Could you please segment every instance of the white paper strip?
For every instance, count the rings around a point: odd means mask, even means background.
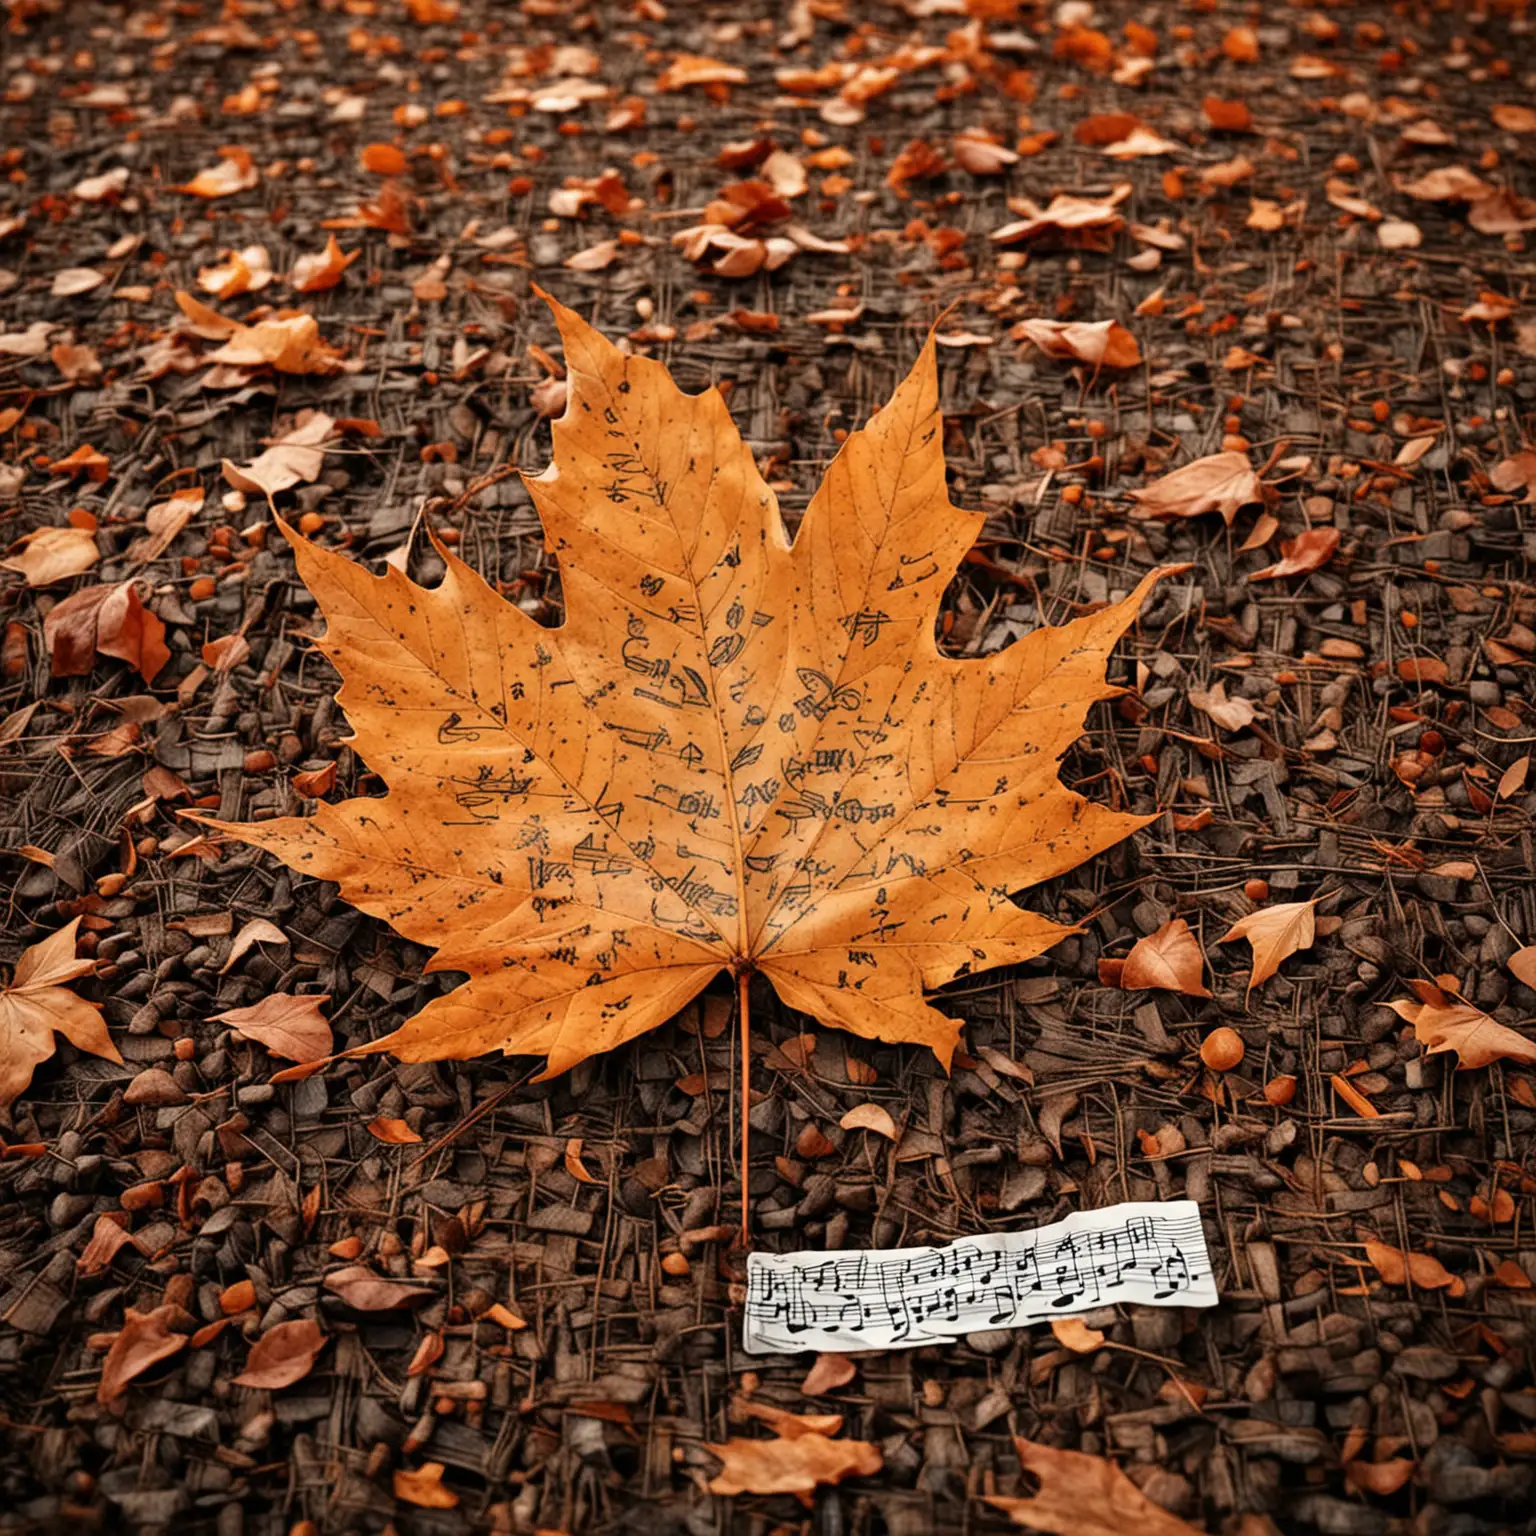
[[[744,1345],[749,1352],[819,1351],[842,1352],[942,1343],[975,1331],[1017,1327],[1110,1304],[1205,1307],[1219,1302],[1196,1203],[1178,1201],[1162,1203],[1135,1202],[1071,1214],[1061,1222],[1031,1231],[982,1235],[941,1247],[748,1255]]]

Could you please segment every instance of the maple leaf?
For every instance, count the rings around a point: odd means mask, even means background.
[[[777,1433],[776,1438],[763,1440],[734,1437],[722,1444],[706,1444],[706,1448],[723,1462],[722,1470],[708,1485],[713,1493],[731,1495],[746,1492],[763,1494],[794,1493],[808,1505],[810,1493],[820,1484],[835,1484],[850,1475],[871,1476],[882,1469],[883,1459],[878,1447],[868,1441],[831,1439],[843,1425],[842,1414],[799,1415],[749,1400],[738,1400],[737,1409],[768,1423]]]
[[[1453,1050],[1458,1056],[1458,1070],[1483,1067],[1504,1059],[1536,1064],[1536,1043],[1465,1002],[1448,1001],[1442,1004],[1401,999],[1385,1004],[1414,1027],[1416,1037],[1431,1055]]]
[[[0,994],[0,1109],[10,1104],[29,1086],[35,1067],[53,1054],[55,1030],[78,1048],[120,1063],[122,1059],[110,1037],[99,1005],[79,997],[64,984],[94,970],[95,961],[74,956],[79,918],[22,953],[9,984]]]
[[[1217,510],[1229,527],[1241,506],[1262,500],[1262,483],[1244,453],[1229,450],[1197,459],[1128,494],[1136,501],[1138,515],[1157,518],[1190,517]]]
[[[1315,940],[1315,906],[1320,897],[1309,901],[1277,904],[1257,910],[1239,919],[1217,942],[1225,944],[1244,937],[1249,941],[1253,956],[1253,966],[1246,995],[1251,995],[1252,989],[1274,975],[1284,960],[1301,949],[1309,948]]]
[[[1059,1449],[1015,1437],[1014,1444],[1023,1469],[1039,1481],[1039,1491],[1032,1497],[988,1496],[986,1502],[1007,1514],[1016,1526],[1063,1536],[1126,1536],[1127,1531],[1142,1536],[1200,1536],[1196,1529],[1153,1502],[1112,1462],[1084,1453]]]
[[[426,590],[392,568],[379,577],[290,533],[302,577],[321,604],[357,748],[390,788],[386,797],[317,805],[313,817],[217,827],[339,887],[347,901],[436,951],[429,967],[470,977],[368,1050],[389,1049],[405,1060],[461,1059],[493,1051],[547,1056],[546,1078],[666,1022],[722,971],[763,973],[788,1005],[864,1037],[929,1045],[947,1067],[960,1027],[921,996],[955,977],[1034,957],[1072,931],[1014,904],[1010,894],[1074,867],[1145,823],[1065,790],[1056,768],[1094,701],[1114,695],[1103,668],[1157,574],[1121,602],[977,660],[941,656],[933,635],[942,592],[983,523],[947,499],[933,341],[888,405],[846,442],[809,505],[794,544],[720,394],[682,395],[658,362],[626,355],[558,304],[571,399],[553,428],[554,462],[529,484],[561,572],[567,622],[546,629],[501,597],[446,547],[442,583]]]

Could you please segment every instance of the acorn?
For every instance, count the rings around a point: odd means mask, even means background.
[[[1204,1039],[1200,1049],[1200,1056],[1205,1065],[1214,1071],[1224,1072],[1232,1070],[1241,1062],[1245,1053],[1245,1047],[1241,1036],[1232,1027],[1220,1026]]]

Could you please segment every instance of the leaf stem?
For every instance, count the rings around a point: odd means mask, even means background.
[[[750,972],[742,967],[737,976],[737,996],[741,1054],[740,1099],[740,1115],[741,1243],[744,1252],[750,1245],[749,1191],[750,1155],[749,1149],[750,1075],[749,1022],[749,998]]]

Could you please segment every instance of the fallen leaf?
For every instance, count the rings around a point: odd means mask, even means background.
[[[326,1275],[323,1286],[354,1309],[362,1311],[395,1310],[415,1304],[437,1294],[430,1288],[376,1275],[363,1265],[351,1265]]]
[[[295,995],[275,993],[255,1004],[229,1010],[213,1016],[214,1021],[226,1024],[243,1038],[255,1040],[276,1056],[303,1063],[318,1061],[329,1056],[333,1048],[333,1033],[319,1009],[331,1000],[329,995]]]
[[[1507,962],[1507,967],[1516,978],[1527,986],[1536,989],[1536,946],[1527,946],[1516,951]]]
[[[39,587],[80,574],[97,564],[99,556],[94,532],[70,526],[42,528],[26,535],[19,541],[20,551],[0,561],[0,567],[20,572],[25,578],[28,586]]]
[[[412,1145],[421,1143],[422,1139],[403,1119],[379,1116],[368,1123],[367,1130],[379,1141],[392,1145]]]
[[[1225,451],[1197,459],[1128,494],[1136,501],[1139,515],[1158,518],[1191,517],[1212,511],[1218,511],[1229,527],[1241,506],[1262,500],[1262,483],[1243,452]]]
[[[80,997],[65,984],[95,970],[95,960],[75,958],[79,916],[65,927],[23,951],[8,985],[0,993],[0,1110],[10,1105],[30,1084],[35,1067],[53,1055],[55,1033],[61,1034],[79,1049],[116,1062],[123,1060],[109,1033],[99,1005]]]
[[[104,1272],[124,1245],[138,1246],[127,1227],[131,1217],[128,1212],[104,1212],[97,1215],[91,1236],[77,1261],[77,1273],[84,1278],[91,1278]]]
[[[184,1315],[179,1307],[167,1304],[144,1313],[127,1307],[123,1327],[118,1333],[105,1359],[97,1392],[97,1402],[106,1407],[120,1399],[131,1381],[161,1361],[179,1352],[187,1346],[188,1335],[171,1331],[169,1324]]]
[[[56,677],[88,675],[97,653],[125,661],[150,684],[170,660],[163,622],[142,604],[135,581],[86,587],[55,605],[44,620],[44,642],[51,657],[51,674]]]
[[[1063,322],[1027,318],[1014,328],[1020,338],[1027,340],[1052,358],[1074,360],[1115,368],[1128,368],[1140,364],[1142,356],[1135,336],[1116,321],[1088,322]]]
[[[1247,578],[1251,582],[1274,579],[1312,572],[1327,563],[1341,543],[1341,532],[1335,527],[1313,527],[1305,530],[1295,538],[1281,543],[1282,559],[1274,564],[1252,574]]]
[[[1414,1027],[1416,1039],[1432,1054],[1454,1051],[1458,1057],[1458,1070],[1481,1068],[1503,1059],[1536,1064],[1536,1043],[1466,1003],[1450,1001],[1443,1004],[1398,1000],[1385,1004]]]
[[[347,268],[362,255],[361,248],[344,254],[334,234],[329,235],[326,246],[320,253],[301,256],[295,260],[289,281],[295,292],[308,293],[324,291],[335,287],[340,283]]]
[[[1512,762],[1503,772],[1496,787],[1495,794],[1497,799],[1510,799],[1524,788],[1529,768],[1530,758],[1528,754]]]
[[[1408,1284],[1410,1280],[1415,1287],[1428,1290],[1446,1288],[1459,1295],[1456,1288],[1463,1285],[1459,1278],[1446,1271],[1439,1261],[1430,1254],[1407,1252],[1370,1238],[1365,1243],[1367,1257],[1385,1283],[1399,1286]]]
[[[287,947],[289,942],[288,937],[268,919],[256,918],[246,922],[236,935],[229,954],[218,974],[227,974],[249,950],[259,943],[271,943]],[[228,1016],[218,1016],[227,1020]]]
[[[1244,937],[1251,945],[1253,964],[1246,995],[1250,995],[1253,988],[1273,976],[1286,958],[1300,950],[1311,947],[1315,940],[1315,907],[1319,898],[1308,901],[1276,904],[1259,909],[1239,919],[1217,942],[1225,944]]]
[[[1080,1317],[1062,1317],[1051,1319],[1051,1329],[1056,1341],[1064,1347],[1076,1353],[1092,1353],[1103,1345],[1106,1336],[1100,1330],[1089,1327]]]
[[[883,1468],[883,1459],[877,1446],[864,1440],[832,1439],[819,1433],[800,1433],[791,1436],[760,1440],[733,1438],[723,1444],[706,1443],[705,1448],[722,1461],[722,1469],[709,1483],[710,1492],[723,1495],[793,1493],[807,1498],[819,1485],[840,1483],[847,1476],[872,1476]]]
[[[1043,209],[1026,198],[1010,202],[1010,210],[1024,215],[1018,220],[1002,226],[992,232],[990,238],[995,243],[1007,245],[1030,240],[1048,233],[1076,235],[1091,231],[1111,235],[1125,223],[1116,206],[1130,190],[1128,184],[1121,193],[1108,199],[1087,199],[1068,194],[1057,194]]]
[[[1015,1437],[1014,1445],[1024,1471],[1039,1482],[1038,1492],[1031,1497],[986,1496],[985,1502],[1007,1514],[1016,1526],[1062,1536],[1198,1536],[1202,1534],[1148,1499],[1115,1464],[1101,1458],[1074,1451],[1058,1449]]]
[[[1257,717],[1258,711],[1253,702],[1243,697],[1227,698],[1224,681],[1217,679],[1208,690],[1190,688],[1187,693],[1190,703],[1222,728],[1231,731],[1241,730],[1252,724]]]
[[[127,167],[119,166],[99,175],[85,178],[73,186],[72,195],[78,200],[88,202],[100,202],[114,197],[126,188],[130,174]]]
[[[280,372],[295,374],[328,374],[337,372],[343,364],[342,354],[329,347],[320,336],[317,322],[312,315],[297,311],[282,311],[251,326],[224,318],[186,292],[178,291],[175,298],[183,313],[193,322],[197,334],[225,340],[225,344],[207,356],[206,361],[245,367],[270,366]]]
[[[582,1160],[583,1138],[569,1138],[566,1145],[564,1155],[564,1165],[568,1174],[579,1182],[594,1185],[601,1182],[587,1170]]]
[[[57,298],[75,297],[90,292],[99,287],[106,281],[105,274],[94,268],[62,268],[55,272],[51,281],[50,296]]]
[[[657,92],[673,92],[699,85],[734,84],[745,83],[749,77],[744,69],[707,56],[679,53],[654,83]]]
[[[49,352],[49,339],[57,327],[46,321],[35,321],[29,325],[25,331],[0,333],[0,355],[15,357],[41,357]]]
[[[1516,133],[1536,133],[1536,109],[1524,104],[1498,104],[1492,108],[1491,117],[1496,126],[1506,131]]]
[[[255,460],[244,466],[236,466],[226,459],[221,462],[225,480],[236,489],[270,497],[301,482],[313,482],[323,467],[325,449],[320,446],[335,434],[334,418],[319,410],[300,411],[293,427],[281,437],[274,440]]]
[[[219,148],[220,159],[216,165],[202,170],[189,183],[173,186],[171,190],[209,199],[218,199],[251,189],[258,185],[260,177],[250,152],[237,146]]]
[[[529,482],[560,564],[567,620],[551,630],[503,600],[448,548],[442,584],[425,590],[391,567],[382,577],[291,534],[301,573],[329,619],[322,648],[339,667],[356,749],[390,782],[390,795],[316,806],[313,816],[218,828],[340,886],[347,900],[437,950],[434,968],[466,970],[471,978],[367,1050],[390,1049],[406,1060],[465,1058],[490,1051],[547,1055],[546,1078],[667,1021],[739,957],[751,961],[790,1006],[864,1037],[925,1044],[947,1065],[960,1026],[922,1000],[922,989],[1040,953],[1069,931],[1014,904],[1009,893],[1073,867],[1145,822],[1065,792],[1054,768],[1094,700],[1109,696],[1104,662],[1156,576],[1116,604],[977,660],[940,658],[932,641],[937,602],[983,520],[952,507],[945,494],[933,346],[887,406],[845,443],[791,542],[718,393],[683,397],[655,361],[620,353],[570,311],[557,307],[572,400],[554,429],[554,465]],[[595,496],[589,475],[614,431],[628,434],[631,467]],[[911,720],[866,761],[867,720]],[[889,924],[934,937],[900,946],[875,942]],[[524,817],[538,808],[540,856],[528,857]],[[814,759],[828,768],[786,777],[779,763]],[[719,856],[710,876],[694,854],[705,837]],[[665,484],[669,517],[641,516]],[[925,834],[909,847],[900,832],[916,820]],[[606,699],[596,718],[581,700]]]
[[[252,245],[240,250],[225,253],[224,259],[217,264],[199,269],[197,276],[198,287],[217,298],[228,299],[244,293],[258,291],[269,284],[273,276],[268,252],[264,246]]]
[[[843,1353],[820,1353],[801,1384],[800,1389],[801,1395],[810,1397],[825,1395],[849,1383],[857,1373],[858,1366]]]
[[[233,1380],[235,1385],[264,1390],[278,1390],[304,1379],[312,1369],[320,1352],[328,1341],[316,1323],[307,1318],[277,1324],[260,1336],[252,1346],[244,1368]]]
[[[896,1125],[890,1114],[878,1104],[866,1103],[852,1108],[839,1121],[840,1127],[845,1130],[861,1129],[873,1132],[884,1137],[894,1143],[898,1140],[899,1133]]]
[[[1202,981],[1205,959],[1196,936],[1183,918],[1175,918],[1137,942],[1126,959],[1119,984],[1126,990],[1158,989],[1174,991],[1193,996],[1207,997],[1211,995]]]
[[[444,1464],[429,1461],[414,1469],[399,1468],[393,1472],[393,1491],[396,1498],[419,1507],[435,1509],[451,1509],[459,1504],[459,1495],[443,1484]]]

